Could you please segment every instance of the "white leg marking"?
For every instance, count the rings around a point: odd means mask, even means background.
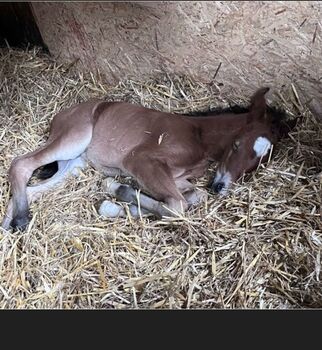
[[[106,218],[113,218],[118,217],[123,218],[127,217],[127,214],[125,209],[120,205],[108,200],[104,200],[106,201],[103,201],[99,209],[99,215],[100,215]],[[141,217],[140,216],[139,210],[136,205],[131,204],[130,206],[129,204],[129,211],[132,217],[137,218]],[[141,212],[142,216],[150,214],[148,213],[150,212],[143,208],[141,208]]]
[[[126,213],[123,207],[120,205],[108,200],[104,200],[100,206],[99,211],[99,215],[100,215],[107,218],[124,217],[126,217]]]

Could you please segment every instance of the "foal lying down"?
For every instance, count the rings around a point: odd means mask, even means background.
[[[280,113],[266,106],[265,95],[269,88],[261,88],[253,95],[249,108],[243,113],[224,113],[215,115],[211,113],[206,116],[188,116],[162,112],[123,102],[109,102],[93,99],[71,107],[60,112],[53,118],[47,143],[36,150],[13,160],[8,173],[12,196],[8,204],[7,211],[2,223],[3,229],[15,228],[24,229],[30,221],[29,205],[43,193],[59,184],[70,174],[77,175],[77,168],[83,168],[88,163],[107,176],[123,175],[133,177],[145,194],[138,196],[136,191],[130,186],[117,183],[108,178],[105,183],[106,190],[120,201],[131,203],[130,210],[136,216],[138,202],[143,212],[149,212],[159,217],[176,215],[183,212],[202,197],[189,180],[204,175],[210,162],[217,161],[219,164],[211,185],[212,190],[224,195],[231,185],[244,173],[255,169],[259,163],[267,160],[271,146],[287,131],[287,124],[283,124]],[[57,171],[49,178],[32,187],[26,185],[35,170],[46,165],[57,164]],[[116,204],[105,202],[99,213],[109,216],[122,215],[122,211]]]

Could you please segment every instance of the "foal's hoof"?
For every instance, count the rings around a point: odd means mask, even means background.
[[[18,216],[13,219],[11,223],[11,227],[15,230],[20,229],[18,230],[24,231],[27,227],[31,219],[29,215],[25,216]]]
[[[98,211],[100,215],[107,218],[124,217],[126,216],[126,214],[122,206],[112,202],[108,200],[106,200],[101,203],[101,204]]]

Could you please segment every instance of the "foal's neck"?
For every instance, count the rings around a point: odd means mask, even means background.
[[[234,114],[230,114],[226,113],[228,114],[223,114],[210,116],[200,117],[191,117],[192,122],[199,128],[200,132],[200,138],[209,157],[214,160],[219,160],[226,147],[230,145],[233,139],[238,135],[242,128],[246,125],[248,113]]]

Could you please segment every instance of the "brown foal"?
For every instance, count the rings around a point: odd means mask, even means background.
[[[147,195],[142,193],[140,198],[132,187],[107,180],[107,190],[119,200],[139,204],[147,212],[151,212],[159,217],[172,215],[184,212],[190,204],[197,202],[200,198],[190,180],[204,175],[211,160],[220,162],[211,186],[213,190],[224,195],[231,185],[245,172],[250,171],[258,166],[259,162],[267,159],[271,147],[280,137],[281,124],[271,108],[267,107],[265,97],[268,88],[260,88],[253,96],[248,110],[244,113],[226,113],[204,116],[188,116],[162,112],[123,102],[109,102],[93,99],[71,107],[60,112],[52,120],[48,141],[37,150],[14,159],[9,170],[12,197],[9,202],[6,215],[1,226],[6,229],[10,227],[24,229],[30,220],[29,204],[44,192],[61,183],[68,174],[77,174],[77,168],[83,168],[87,162],[108,176],[123,175],[132,176]],[[26,186],[35,169],[58,161],[58,169],[52,177],[34,186]]]

